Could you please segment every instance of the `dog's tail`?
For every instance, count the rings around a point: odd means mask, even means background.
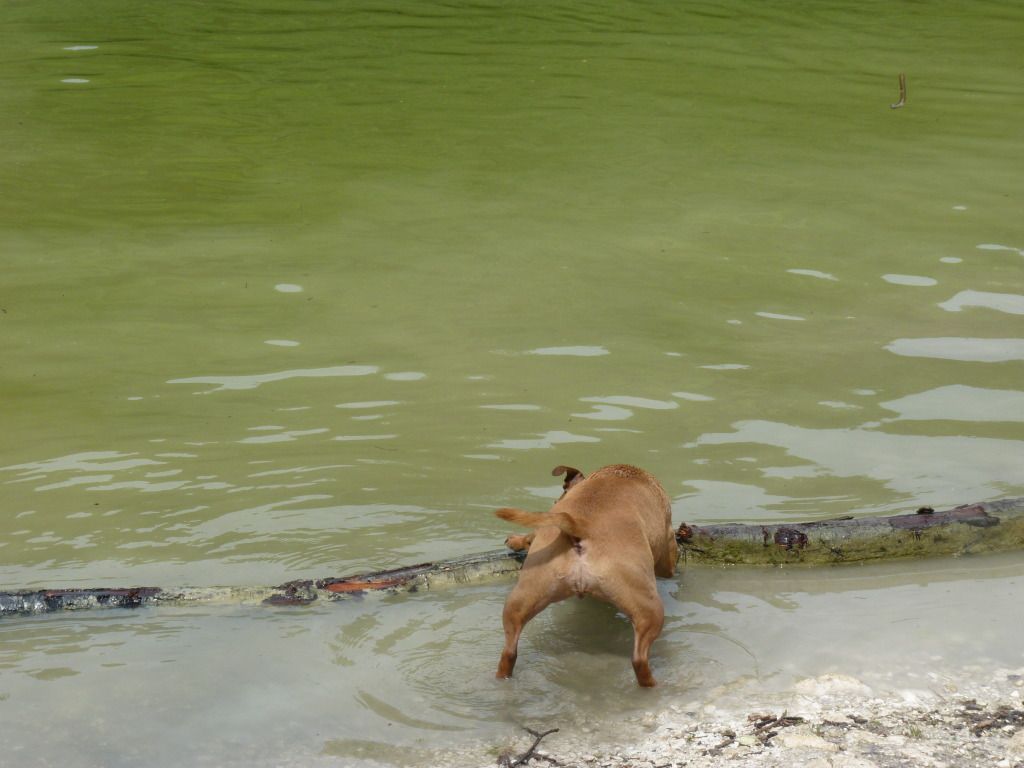
[[[556,526],[567,535],[576,540],[585,538],[584,526],[580,520],[564,512],[534,513],[512,508],[501,508],[495,513],[498,518],[527,527],[532,528],[548,525]]]

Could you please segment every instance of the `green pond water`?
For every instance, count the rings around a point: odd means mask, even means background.
[[[0,265],[0,587],[263,584],[364,571],[497,548],[510,529],[491,514],[497,506],[545,507],[558,495],[550,468],[631,462],[655,472],[673,499],[675,521],[775,521],[886,513],[1024,495],[1024,8],[1015,3],[640,3],[42,2],[0,8]],[[669,621],[655,649],[656,693],[634,690],[627,657],[632,630],[608,608],[583,602],[552,608],[527,629],[514,682],[494,683],[505,583],[305,609],[151,609],[0,621],[0,765],[266,765],[437,764],[433,750],[497,738],[532,720],[614,736],[613,723],[681,700],[710,700],[731,686],[782,687],[801,674],[877,667],[877,686],[923,673],[901,655],[923,641],[920,665],[979,660],[1020,666],[1022,558],[804,572],[699,570],[662,585]],[[907,105],[894,110],[899,72],[908,75]]]

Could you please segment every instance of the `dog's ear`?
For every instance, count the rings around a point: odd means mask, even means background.
[[[563,484],[563,495],[572,487],[586,477],[580,470],[562,465],[558,465],[552,471],[552,476],[566,475]]]

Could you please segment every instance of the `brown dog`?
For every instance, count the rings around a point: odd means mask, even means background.
[[[644,470],[628,465],[609,465],[586,477],[576,469],[558,466],[551,474],[566,475],[563,494],[548,513],[532,513],[504,507],[495,513],[504,520],[535,528],[534,534],[510,537],[506,542],[513,549],[530,548],[517,582],[506,601],[503,613],[505,642],[496,677],[509,678],[516,662],[518,641],[525,624],[550,604],[574,596],[591,595],[614,605],[631,620],[635,633],[632,663],[639,685],[652,687],[656,684],[649,665],[649,649],[663,627],[664,609],[656,588],[655,576],[672,577],[677,559],[677,546],[672,526],[669,498],[657,480]]]

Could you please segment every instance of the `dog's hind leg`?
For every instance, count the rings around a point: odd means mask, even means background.
[[[649,665],[650,649],[655,639],[660,635],[664,622],[664,609],[653,576],[641,576],[633,574],[621,574],[615,589],[602,596],[614,605],[628,617],[634,628],[634,645],[632,655],[632,665],[638,684],[643,687],[654,687],[656,682]]]
[[[634,647],[632,657],[632,664],[638,684],[643,687],[655,687],[656,682],[649,665],[649,654],[652,643],[660,634],[664,621],[664,609],[659,599],[646,610],[635,616],[631,617],[634,629]]]
[[[511,677],[517,658],[517,649],[519,637],[523,628],[523,624],[510,623],[506,619],[505,623],[505,644],[500,658],[496,676],[499,679],[506,679]]]
[[[525,625],[551,603],[565,599],[569,594],[564,589],[546,593],[540,600],[535,600],[531,597],[537,594],[536,590],[523,586],[521,573],[520,580],[509,594],[505,604],[502,617],[505,637],[505,642],[496,674],[499,679],[511,677],[517,658],[518,641]]]
[[[511,677],[517,658],[518,642],[525,624],[543,608],[535,608],[524,601],[522,591],[517,584],[507,598],[503,611],[502,618],[505,640],[498,667],[496,677],[500,679]]]

